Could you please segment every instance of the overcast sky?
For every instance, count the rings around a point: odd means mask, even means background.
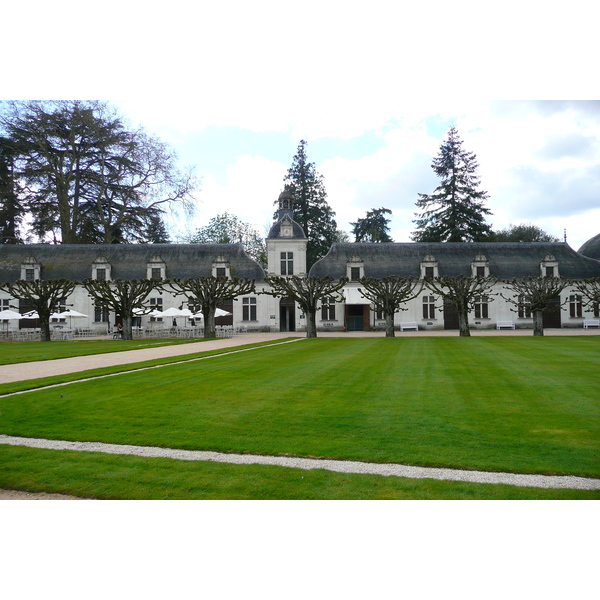
[[[113,101],[134,124],[139,123],[174,147],[183,165],[194,164],[201,179],[195,219],[175,224],[183,234],[227,210],[264,232],[300,139],[307,140],[307,155],[324,177],[329,202],[340,229],[351,232],[350,224],[372,207],[392,209],[391,235],[396,242],[410,242],[418,193],[432,193],[438,182],[430,166],[450,126],[456,126],[467,150],[477,154],[481,187],[489,193],[490,222],[495,229],[529,221],[562,239],[565,228],[569,244],[575,248],[600,231],[600,105],[588,65],[596,55],[592,23],[573,16],[549,12],[542,14],[519,3],[506,3],[503,15],[484,11],[479,3],[433,4],[390,10],[391,3],[309,2],[296,5],[268,2],[214,4],[171,2],[167,11],[136,11],[136,2],[105,3],[102,11],[72,3],[71,21],[58,21],[46,3],[36,6],[29,39],[39,36],[39,46],[52,57],[43,73],[39,68],[39,53],[27,54],[15,78],[3,78],[3,98],[98,98]],[[514,20],[512,10],[519,6],[519,20]],[[48,22],[54,22],[55,34],[49,34]],[[72,33],[57,37],[56,28]],[[36,77],[29,77],[27,68],[35,69]]]

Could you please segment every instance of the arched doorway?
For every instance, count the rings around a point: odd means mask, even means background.
[[[293,299],[288,297],[280,299],[280,332],[295,332],[295,303]]]

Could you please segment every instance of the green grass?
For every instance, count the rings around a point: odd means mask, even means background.
[[[212,350],[179,355],[171,357],[161,358],[107,367],[92,369],[48,377],[17,381],[5,384],[0,384],[0,395],[8,394],[25,390],[31,390],[49,386],[78,381],[84,379],[129,372],[144,369],[155,366],[172,364],[183,361],[190,361],[202,357],[214,356],[222,354],[228,354],[233,352],[295,340],[299,338],[287,338],[274,341],[274,340]]]
[[[158,369],[0,398],[0,432],[8,435],[267,454],[284,454],[514,472],[600,476],[600,343],[594,336],[551,338],[364,338],[307,340]],[[235,464],[229,473],[242,473]]]
[[[187,344],[202,341],[204,339],[151,339],[119,340],[108,339],[104,340],[85,340],[38,342],[0,341],[0,365],[73,357],[116,352],[161,346]]]
[[[367,500],[386,499],[404,499],[421,500],[440,499],[549,500],[553,499],[586,500],[600,499],[600,491],[529,488],[495,484],[486,484],[336,473],[319,469],[313,470],[257,465],[240,465],[206,462],[192,462],[158,458],[151,459],[132,456],[120,456],[81,452],[46,450],[0,445],[0,488],[17,489],[33,492],[59,493],[99,499],[136,499],[140,500],[165,499],[330,499],[334,500],[353,499]]]

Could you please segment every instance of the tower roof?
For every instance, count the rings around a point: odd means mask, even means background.
[[[586,242],[579,248],[578,253],[583,255],[589,258],[600,260],[600,233],[590,239]]]

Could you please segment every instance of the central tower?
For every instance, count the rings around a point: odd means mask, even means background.
[[[269,275],[282,276],[290,276],[295,275],[303,277],[307,276],[306,269],[306,256],[307,238],[301,226],[293,220],[293,196],[289,190],[284,190],[280,195],[278,201],[277,219],[271,228],[266,239],[268,265],[267,270]]]

